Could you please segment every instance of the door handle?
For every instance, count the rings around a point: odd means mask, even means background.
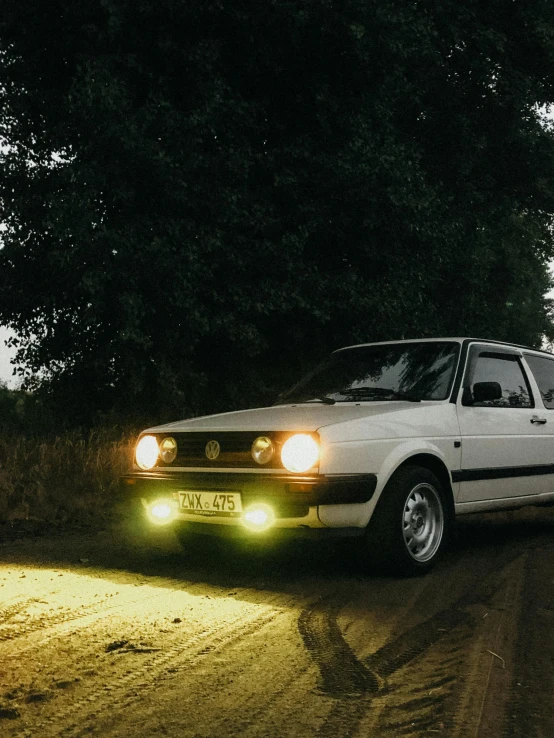
[[[531,417],[530,422],[533,424],[546,424],[548,419],[544,418],[539,418],[539,417],[535,415]]]

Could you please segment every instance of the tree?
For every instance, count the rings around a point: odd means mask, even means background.
[[[19,332],[19,361],[78,418],[89,417],[92,409],[138,408],[162,418],[264,401],[292,381],[304,366],[333,348],[355,342],[419,336],[471,334],[537,345],[543,334],[552,334],[547,264],[554,254],[551,225],[554,208],[554,138],[538,111],[554,102],[554,8],[547,0],[532,3],[368,0],[253,1],[103,0],[5,1],[0,20],[2,133],[6,143],[0,197],[6,229],[0,257],[0,321]]]

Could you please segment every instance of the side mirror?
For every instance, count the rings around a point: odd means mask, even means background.
[[[501,385],[497,382],[478,382],[473,385],[472,394],[473,403],[482,403],[502,399],[502,390]]]

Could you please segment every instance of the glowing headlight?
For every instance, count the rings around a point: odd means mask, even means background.
[[[159,454],[161,459],[164,463],[170,463],[174,461],[177,455],[177,444],[174,438],[170,437],[166,437],[161,441]]]
[[[159,449],[157,441],[154,436],[147,435],[142,437],[138,443],[135,452],[135,456],[137,464],[141,469],[147,470],[154,467],[158,459]]]
[[[259,464],[266,464],[271,460],[274,454],[274,446],[272,440],[269,438],[264,436],[260,436],[252,443],[251,454],[254,460]]]
[[[315,439],[311,436],[306,434],[296,434],[288,439],[283,445],[281,452],[281,460],[286,469],[292,472],[304,472],[311,468],[319,460],[319,446]]]

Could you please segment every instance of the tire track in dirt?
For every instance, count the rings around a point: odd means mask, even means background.
[[[263,703],[251,709],[247,702],[244,706],[245,717],[233,723],[230,731],[226,732],[220,722],[214,726],[214,734],[218,736],[227,734],[233,736],[244,735],[254,727],[255,733],[255,738],[260,738],[268,733],[273,738],[275,734],[274,726],[266,726],[266,715],[271,714],[278,714],[282,712],[278,708],[278,703],[288,696],[302,694],[301,684],[309,668],[305,667],[298,672],[288,677],[284,684],[279,687],[275,688],[272,683],[268,685],[269,695],[266,687]]]
[[[9,623],[15,617],[23,613],[30,605],[41,602],[40,598],[33,597],[17,601],[12,605],[0,609],[0,628]],[[5,639],[0,631],[0,641]]]
[[[317,732],[318,738],[333,738],[339,735],[355,735],[377,696],[391,697],[386,679],[426,652],[440,640],[463,625],[472,625],[473,619],[470,613],[458,609],[459,603],[435,615],[423,624],[410,629],[362,661],[358,660],[342,636],[336,621],[336,615],[344,603],[342,598],[340,602],[318,603],[307,612],[302,613],[298,626],[306,647],[318,667],[320,676],[320,692],[336,700],[325,720]],[[431,698],[427,696],[411,698],[403,709],[410,711],[409,723],[414,724],[418,719],[422,723],[416,727],[420,731],[424,724],[436,723],[442,713],[442,699],[439,705],[436,697]],[[455,648],[445,651],[440,664],[434,664],[431,674],[432,678],[426,685],[426,693],[441,688],[455,680],[451,675],[468,632]],[[386,715],[379,728],[387,732],[392,727],[392,735],[405,734],[406,725],[401,721],[391,726],[389,719]],[[416,706],[425,713],[424,717],[415,718],[413,713]]]
[[[397,677],[389,686],[389,692],[385,696],[376,720],[374,734],[382,738],[396,738],[401,735],[414,738],[429,734],[440,733],[451,738],[455,735],[455,727],[451,720],[452,706],[461,687],[461,679],[460,672],[465,659],[467,643],[471,637],[473,624],[471,620],[462,620],[449,631],[441,635],[441,639],[431,643],[423,658],[415,664],[411,665],[412,672],[408,678],[404,678],[403,666],[410,666],[411,662],[407,662],[393,675]],[[456,713],[456,720],[460,721],[460,713]],[[414,672],[418,673],[417,678],[413,678]]]
[[[358,659],[344,638],[337,623],[337,615],[347,600],[339,593],[326,598],[321,599],[301,612],[298,621],[298,628],[306,649],[318,668],[319,676],[318,690],[321,695],[334,698],[335,702],[316,734],[320,738],[335,738],[341,735],[353,735],[368,708],[372,698],[382,686],[382,680],[369,668]]]
[[[39,597],[28,598],[0,611],[0,643],[16,640],[40,631],[43,635],[40,644],[32,644],[16,651],[11,651],[11,656],[44,644],[45,640],[65,635],[65,631],[61,630],[51,635],[46,635],[48,630],[68,624],[76,624],[82,628],[100,619],[111,615],[118,610],[132,606],[138,606],[150,601],[157,601],[163,597],[160,590],[147,594],[134,594],[135,590],[131,596],[117,593],[117,600],[112,593],[98,601],[59,610],[28,616],[25,622],[9,623],[12,618],[23,614],[26,608],[37,603],[48,604],[45,600]],[[163,589],[185,591],[189,595],[205,596],[206,592],[204,585],[189,585],[181,580],[162,579]],[[161,581],[157,578],[148,579],[140,583],[155,587]],[[8,630],[3,630],[4,625],[8,626]]]
[[[141,704],[141,714],[145,735],[169,734],[176,735],[215,736],[219,738],[235,738],[239,736],[254,738],[273,738],[277,736],[292,735],[297,738],[299,734],[297,721],[300,713],[300,724],[306,721],[306,706],[305,695],[309,693],[312,677],[297,640],[293,639],[295,650],[290,650],[291,636],[296,619],[296,610],[288,610],[283,616],[266,624],[263,628],[251,629],[219,651],[210,651],[210,658],[202,662],[196,670],[176,673],[174,679],[163,682],[161,693],[167,702],[178,700],[181,719],[173,721],[170,729],[164,723],[165,713],[159,706],[160,699],[148,699]],[[122,722],[96,725],[98,735],[112,735],[111,729],[115,729],[115,735],[136,735],[136,725],[127,713]],[[186,689],[183,683],[182,676],[186,676]]]
[[[553,638],[554,624],[554,548],[544,546],[531,552],[525,564],[520,613],[517,625],[516,641],[513,655],[514,665],[510,687],[509,706],[506,712],[502,735],[508,738],[550,738],[554,733],[554,642]]]
[[[390,676],[416,658],[422,655],[439,640],[456,628],[463,624],[473,624],[473,618],[469,612],[460,608],[464,606],[465,595],[462,600],[457,601],[452,607],[437,613],[422,624],[412,627],[390,642],[386,644],[375,653],[365,659],[364,663],[384,679]]]
[[[405,631],[363,660],[359,660],[344,639],[337,622],[338,611],[354,596],[351,591],[346,599],[339,593],[326,600],[319,600],[302,612],[298,620],[298,628],[305,646],[319,673],[319,692],[334,699],[335,703],[317,733],[318,738],[333,738],[338,735],[355,735],[373,704],[375,712],[371,720],[376,735],[391,736],[408,735],[419,736],[434,725],[443,723],[446,704],[451,697],[455,686],[460,687],[460,667],[463,661],[463,653],[476,625],[471,607],[490,600],[502,585],[498,575],[523,554],[511,551],[501,555],[486,577],[475,580],[473,588],[468,590],[450,606]],[[389,678],[419,658],[418,679],[422,692],[403,696],[397,701],[388,684]],[[443,647],[429,657],[429,652],[442,642]]]
[[[184,669],[188,672],[199,664],[205,657],[219,652],[232,644],[269,624],[283,613],[267,605],[247,615],[242,611],[224,620],[220,619],[193,636],[183,636],[167,650],[133,656],[141,659],[140,665],[135,664],[118,677],[105,683],[90,686],[85,683],[86,694],[69,704],[62,705],[57,709],[46,711],[44,721],[33,723],[33,731],[42,736],[76,736],[90,732],[88,722],[98,723],[104,715],[109,716],[116,711],[125,711],[134,704],[143,700],[145,692],[155,687],[159,688],[161,682],[168,679],[175,679]],[[27,735],[24,727],[18,735]]]
[[[321,599],[310,607],[302,611],[298,620],[298,628],[305,646],[319,670],[320,682],[319,689],[322,694],[338,698],[355,697],[377,693],[380,688],[380,680],[373,670],[361,663],[343,637],[337,622],[337,616],[345,601],[343,597],[334,595],[325,599]]]
[[[0,632],[0,643],[15,640],[34,633],[47,630],[68,624],[74,624],[79,621],[84,621],[79,625],[84,628],[95,616],[99,616],[97,619],[110,615],[115,611],[133,604],[138,604],[157,598],[156,593],[112,604],[106,604],[109,600],[79,606],[78,608],[70,608],[60,612],[46,613],[42,615],[31,616],[25,623],[18,623],[6,632]],[[16,613],[21,615],[27,606],[42,600],[35,599],[26,601]],[[27,648],[20,649],[14,653],[19,653],[37,646],[33,644]],[[63,630],[49,637],[58,637],[64,635]],[[41,645],[45,642],[43,638]],[[0,626],[4,624],[0,621]]]

